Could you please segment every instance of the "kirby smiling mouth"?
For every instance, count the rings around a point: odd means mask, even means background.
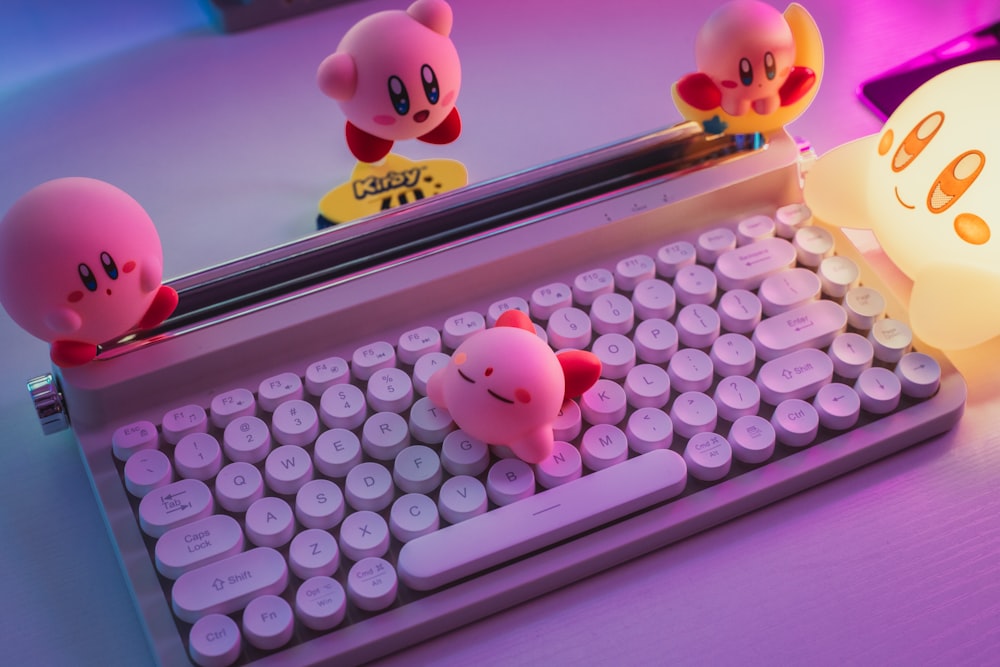
[[[907,204],[900,196],[897,187],[894,187],[894,193],[898,202],[904,207],[912,210],[916,208],[916,206]]]
[[[514,404],[514,401],[506,398],[498,394],[491,389],[487,388],[487,392],[492,396],[498,400],[505,403],[510,404]],[[475,384],[477,383],[474,380],[463,373],[461,369],[456,369],[459,375],[465,380],[470,383]]]
[[[430,114],[430,113],[427,109],[416,112],[413,117],[413,118],[417,123],[421,123],[426,121]]]

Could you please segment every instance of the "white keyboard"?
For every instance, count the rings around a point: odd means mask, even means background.
[[[177,281],[182,311],[161,332],[109,348],[90,366],[65,370],[58,380],[158,662],[167,665],[353,664],[368,661],[692,534],[897,451],[951,427],[964,410],[965,384],[944,358],[912,339],[896,286],[882,279],[842,236],[817,224],[799,201],[799,147],[784,135],[756,151],[682,127],[473,189],[320,235],[302,244]],[[425,396],[426,382],[459,344],[513,308],[525,311],[552,348],[590,349],[602,359],[602,378],[578,400],[566,402],[554,428],[557,442],[551,458],[531,466],[465,434]]]

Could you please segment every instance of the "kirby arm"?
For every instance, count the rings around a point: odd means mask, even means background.
[[[815,73],[807,67],[795,66],[782,86],[779,91],[781,106],[787,106],[795,103],[807,94],[816,83],[817,78]]]
[[[720,90],[708,75],[702,72],[697,72],[683,76],[676,84],[676,91],[681,100],[697,110],[704,111],[709,111],[720,107],[722,100],[722,95]]]
[[[554,437],[551,424],[546,424],[527,433],[516,441],[504,444],[510,448],[517,457],[529,464],[535,464],[541,462],[551,454],[554,444]]]
[[[55,365],[65,368],[79,366],[88,363],[96,357],[97,351],[96,345],[77,341],[63,340],[59,340],[52,343],[50,350],[50,357]]]
[[[83,323],[82,319],[78,312],[69,308],[63,307],[57,307],[45,314],[44,319],[46,327],[54,334],[49,340],[74,333],[80,329]]]
[[[578,350],[567,350],[557,354],[557,359],[562,367],[565,378],[565,399],[577,398],[593,386],[600,377],[602,367],[600,359],[594,353]]]
[[[987,341],[1000,333],[1000,309],[993,307],[983,307],[983,295],[1000,294],[1000,274],[999,270],[988,271],[980,267],[954,263],[937,263],[921,269],[915,277],[909,305],[911,325],[916,336],[931,346],[944,350],[957,350],[971,347]]]
[[[347,53],[335,52],[324,59],[317,70],[317,83],[322,92],[331,98],[342,101],[350,100],[354,96],[357,85],[357,68],[353,57]]]
[[[444,390],[443,386],[444,378],[444,373],[447,366],[444,366],[432,374],[428,379],[426,388],[427,390],[427,396],[436,407],[447,409],[447,407],[444,396]]]
[[[174,311],[178,303],[179,299],[177,292],[172,288],[162,284],[157,291],[152,302],[143,317],[138,324],[138,328],[143,329],[150,329],[156,327],[168,318]]]
[[[827,152],[814,163],[804,177],[804,201],[815,217],[832,226],[865,229],[872,227],[866,204],[867,190],[870,185],[868,177],[868,165],[875,150],[876,134],[847,143]]]

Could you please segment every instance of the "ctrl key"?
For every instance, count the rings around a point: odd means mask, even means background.
[[[226,615],[214,613],[205,616],[198,620],[193,626],[190,633],[189,649],[192,660],[201,667],[227,667],[235,662],[239,658],[241,651],[241,638],[239,628],[235,621]]]

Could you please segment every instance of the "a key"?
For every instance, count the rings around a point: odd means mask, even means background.
[[[677,300],[681,305],[702,304],[711,304],[716,298],[718,287],[716,276],[711,270],[704,266],[695,264],[681,268],[675,277],[673,284]]]
[[[833,363],[829,356],[820,350],[812,348],[806,348],[795,351],[766,363],[762,366],[756,378],[763,400],[772,405],[776,405],[782,401],[792,398],[804,399],[813,397],[820,387],[831,382],[833,375]]]
[[[199,479],[203,481],[209,480],[217,474],[223,465],[222,450],[217,439],[207,433],[192,433],[181,438],[174,450],[174,467],[180,477]]]
[[[354,352],[351,359],[351,370],[353,375],[358,381],[367,382],[373,374],[379,370],[394,367],[396,363],[396,357],[395,350],[391,344],[385,341],[377,341],[357,348]]]
[[[713,363],[715,372],[721,376],[740,375],[748,375],[753,371],[756,361],[756,351],[750,339],[743,335],[732,333],[726,333],[718,337],[712,344],[709,356]]]
[[[686,241],[678,241],[662,247],[658,250],[655,260],[658,275],[667,278],[674,278],[682,268],[693,265],[696,261],[697,255],[694,245]]]
[[[854,261],[844,256],[835,255],[822,260],[817,270],[817,274],[820,279],[823,293],[829,297],[838,300],[843,298],[849,290],[858,285],[860,277],[860,269]]]
[[[581,440],[580,451],[583,464],[590,470],[602,470],[625,461],[628,455],[628,442],[625,433],[615,426],[610,424],[599,424],[587,429]]]
[[[803,266],[815,269],[819,266],[823,259],[831,255],[834,248],[834,241],[832,235],[824,229],[814,226],[806,226],[797,230],[793,237],[793,244],[796,248],[798,262]]]
[[[891,318],[883,318],[874,323],[867,337],[872,344],[874,357],[880,361],[889,364],[895,364],[910,350],[913,340],[913,334],[908,325],[898,320]]]
[[[621,334],[612,333],[602,335],[594,341],[591,351],[601,360],[601,375],[606,378],[617,380],[623,379],[636,364],[636,351],[632,340]]]
[[[270,431],[266,423],[259,418],[252,416],[242,416],[235,419],[226,426],[223,435],[223,449],[225,454],[230,460],[252,463],[257,463],[265,459],[271,448],[271,438]]]
[[[621,260],[616,264],[614,274],[615,283],[618,289],[624,292],[632,292],[641,281],[655,278],[656,270],[655,260],[647,255],[639,254]]]
[[[404,364],[413,365],[423,355],[435,352],[441,352],[442,346],[442,341],[440,333],[436,328],[429,326],[422,326],[403,333],[399,338],[397,348],[397,356]]]
[[[725,252],[735,249],[737,242],[737,236],[732,230],[723,227],[703,231],[697,238],[695,246],[698,261],[704,264],[712,265]]]
[[[242,616],[243,630],[243,635],[252,646],[262,650],[274,650],[286,645],[291,638],[294,628],[293,613],[288,602],[276,595],[266,594],[250,601],[247,605]]]
[[[348,515],[341,524],[340,531],[340,548],[344,555],[355,561],[370,557],[381,557],[387,552],[390,541],[390,535],[387,523],[383,517],[375,512],[366,510],[361,510]]]
[[[340,551],[335,539],[328,529],[310,528],[294,536],[289,547],[289,566],[293,573],[301,579],[307,579],[317,576],[331,576],[337,571],[340,561]]]
[[[128,460],[130,456],[137,452],[157,448],[159,439],[156,427],[150,422],[146,420],[134,422],[116,429],[112,436],[112,450],[115,457],[119,460],[124,462]]]
[[[514,297],[509,297],[493,303],[488,307],[486,315],[487,325],[488,328],[495,326],[496,322],[503,313],[509,310],[518,310],[530,316],[530,307],[527,301],[520,297],[516,296]]]
[[[591,424],[617,424],[625,418],[627,407],[627,400],[625,392],[621,385],[616,382],[607,379],[601,378],[580,397],[580,407],[584,419]]]
[[[348,584],[347,591],[349,599],[360,608],[369,611],[377,611],[387,608],[395,601],[398,584],[398,580],[396,572],[390,563],[382,558],[374,557],[368,557],[359,561],[352,566],[348,574],[347,580]]]
[[[445,470],[451,475],[463,475],[476,476],[487,470],[490,458],[486,443],[471,437],[461,430],[456,430],[449,433],[445,438],[442,445],[441,462]]]
[[[366,391],[366,402],[374,411],[403,413],[412,404],[414,396],[412,382],[409,375],[397,368],[382,369],[373,375],[369,380]]]
[[[199,619],[191,628],[189,636],[189,653],[193,662],[201,667],[227,667],[237,661],[242,651],[241,635],[237,624],[228,616],[216,613],[207,615]]]
[[[265,379],[258,386],[258,401],[262,409],[267,412],[273,412],[284,401],[303,398],[303,385],[298,375],[289,372],[285,372]]]
[[[449,356],[440,352],[433,352],[424,355],[419,358],[414,366],[412,380],[414,388],[420,395],[426,396],[427,392],[427,383],[430,377],[436,372],[447,365],[450,360]]]
[[[354,429],[364,423],[367,413],[367,403],[363,392],[356,386],[349,384],[337,384],[331,386],[324,391],[320,403],[320,416],[324,425],[328,428]]]
[[[184,479],[153,489],[145,494],[139,504],[140,527],[149,537],[159,538],[170,529],[187,524],[210,515],[213,509],[213,498],[211,492],[204,482],[194,479]]]
[[[770,458],[773,454],[775,446],[776,436],[773,426],[769,421],[757,415],[745,415],[736,419],[733,423],[728,434],[727,439],[730,444],[734,457],[741,462],[752,464],[762,463]]]
[[[813,403],[818,415],[821,425],[832,430],[845,430],[854,426],[860,417],[861,402],[859,397],[853,388],[842,383],[835,382],[821,387],[814,398]]]
[[[571,349],[585,349],[590,345],[592,334],[592,324],[589,316],[583,311],[573,307],[559,309],[554,312],[547,322],[546,333],[550,343],[556,350]]]
[[[324,475],[338,479],[345,478],[350,471],[362,461],[362,450],[359,438],[351,431],[345,429],[333,428],[320,434],[314,446],[314,466]]]
[[[933,395],[939,388],[942,374],[941,367],[935,359],[926,354],[917,352],[907,352],[900,360],[894,370],[901,383],[901,390],[905,395],[915,398],[927,398]]]
[[[243,551],[244,539],[242,529],[237,521],[228,515],[211,515],[194,522],[170,530],[157,540],[154,552],[154,560],[157,570],[164,576],[170,579],[175,579],[185,572],[195,568],[230,556]]]
[[[496,462],[490,469],[487,475],[486,491],[489,499],[498,505],[506,505],[530,496],[535,492],[535,483],[534,472],[530,465],[517,458],[507,458]]]
[[[168,411],[161,420],[162,431],[164,439],[167,443],[174,445],[185,435],[196,432],[206,432],[208,427],[208,419],[205,409],[198,405],[190,404]]]
[[[865,370],[856,380],[854,387],[860,398],[862,408],[874,414],[887,414],[898,406],[901,396],[901,383],[899,377],[888,369],[876,366]]]
[[[391,534],[403,543],[437,530],[440,524],[438,510],[434,501],[426,495],[418,493],[407,493],[396,500],[391,507],[389,525]]]
[[[297,520],[306,528],[328,530],[336,526],[343,518],[345,511],[345,505],[342,491],[339,486],[330,480],[321,478],[309,481],[302,485],[296,493],[294,513]]]
[[[680,343],[687,347],[698,348],[708,348],[721,333],[721,323],[718,313],[710,306],[699,304],[692,304],[683,307],[677,315],[676,326]]]
[[[695,391],[688,391],[679,395],[674,401],[671,407],[670,416],[675,432],[683,437],[690,438],[697,433],[714,430],[717,423],[718,409],[714,401],[703,393]]]
[[[755,290],[760,287],[762,281],[769,276],[794,266],[796,258],[796,252],[794,246],[786,240],[778,238],[764,238],[724,253],[716,260],[714,269],[718,279],[719,287],[725,290],[739,289],[748,290]]]
[[[611,272],[603,268],[597,268],[577,275],[573,282],[572,288],[573,300],[578,306],[590,306],[599,295],[610,293],[614,290],[614,278]]]
[[[770,317],[807,304],[818,299],[821,294],[821,281],[814,272],[803,268],[793,268],[770,276],[761,283],[758,294],[761,301],[764,315]]]
[[[223,429],[233,420],[241,416],[253,416],[256,411],[256,401],[252,393],[244,388],[236,388],[217,395],[212,398],[210,405],[210,419],[213,426]]]
[[[534,473],[537,481],[543,488],[551,488],[579,478],[582,474],[582,458],[579,450],[568,442],[557,440],[554,444],[552,453],[542,461],[535,465]]]
[[[808,224],[812,217],[811,212],[808,207],[803,204],[796,203],[783,206],[777,209],[775,215],[776,233],[783,238],[789,239],[793,238],[797,230]]]
[[[634,310],[631,301],[620,293],[599,294],[591,305],[590,314],[593,329],[598,335],[615,333],[616,334],[626,334],[631,331],[634,323]]]
[[[310,364],[305,371],[305,388],[312,396],[319,397],[329,386],[348,382],[350,378],[349,366],[346,360],[338,356],[334,356]]]
[[[884,314],[886,306],[884,297],[875,289],[865,286],[860,286],[849,289],[844,298],[843,305],[848,317],[848,321],[851,326],[862,331],[869,331],[876,320]]]
[[[642,321],[636,328],[633,338],[637,356],[643,363],[658,364],[666,363],[679,348],[679,335],[675,326],[666,320],[655,318]]]
[[[765,215],[754,215],[743,219],[738,223],[736,232],[739,245],[746,245],[775,236],[777,227],[775,221],[772,217]]]
[[[279,595],[288,584],[288,571],[284,557],[273,549],[264,547],[253,549],[184,573],[177,580],[171,589],[172,607],[176,616],[186,622],[193,623],[207,614],[229,614],[243,609],[250,600],[261,595],[270,594]]]
[[[692,348],[686,348],[673,355],[670,359],[667,370],[673,388],[678,392],[697,391],[707,391],[713,380],[714,366],[709,355],[700,350]]]
[[[162,487],[172,482],[173,476],[172,466],[168,457],[161,451],[157,449],[149,449],[140,451],[129,458],[124,467],[125,486],[129,493],[138,498],[142,498],[151,491],[157,488]]]
[[[645,507],[674,497],[683,491],[687,476],[686,466],[679,455],[669,450],[657,450],[636,457],[619,464],[450,526],[407,543],[401,549],[397,565],[400,578],[414,590],[430,590],[567,538]]]
[[[700,432],[691,437],[684,450],[684,459],[692,476],[703,481],[716,481],[726,476],[731,468],[733,455],[731,446],[727,439],[717,433],[709,432]]]
[[[303,400],[293,399],[281,403],[276,407],[272,415],[271,428],[273,438],[282,445],[288,445],[307,446],[313,443],[318,435],[320,424],[317,412],[313,405]]]
[[[442,480],[442,470],[439,456],[432,448],[422,445],[411,445],[399,452],[395,458],[393,466],[393,479],[397,487],[405,493],[428,494],[436,490]]]
[[[635,314],[642,320],[647,320],[656,318],[664,320],[673,317],[676,309],[676,294],[672,286],[663,280],[655,279],[649,279],[641,282],[634,289],[632,295],[632,303]]]
[[[538,320],[545,321],[558,309],[572,307],[572,289],[564,283],[552,283],[536,289],[532,292],[529,307],[531,316]]]
[[[670,381],[668,373],[660,366],[649,364],[644,364],[633,367],[626,376],[624,386],[627,403],[635,408],[661,408],[666,405],[670,394]]]
[[[552,426],[554,438],[557,440],[573,441],[579,434],[582,428],[582,411],[576,401],[567,398],[564,402]]]
[[[412,436],[420,442],[431,444],[440,444],[454,428],[450,415],[446,409],[438,407],[428,397],[422,397],[415,402],[410,410],[409,421],[409,430]]]
[[[352,469],[346,477],[345,496],[350,506],[357,510],[381,511],[390,505],[393,499],[394,491],[392,476],[385,466],[374,462],[363,462]]]
[[[257,467],[247,462],[235,462],[224,466],[217,476],[215,482],[215,491],[216,499],[221,506],[228,511],[238,513],[246,512],[250,505],[264,495],[264,484],[262,475]]]
[[[755,415],[759,411],[761,397],[759,387],[747,377],[740,375],[732,375],[721,379],[716,387],[713,398],[716,404],[719,416],[726,420],[733,421],[742,416]]]
[[[467,475],[457,475],[445,481],[439,493],[438,504],[440,516],[452,524],[461,522],[484,513],[488,507],[488,496],[485,486],[475,477]]]
[[[771,423],[774,428],[777,440],[786,445],[793,447],[803,447],[813,442],[818,433],[819,421],[818,413],[812,404],[800,399],[792,398],[783,401],[777,405],[771,419]]]
[[[830,346],[828,352],[834,364],[834,370],[837,375],[849,379],[855,379],[866,369],[872,366],[874,355],[874,349],[872,343],[864,337],[852,332],[846,332],[835,337]]]
[[[829,300],[818,300],[763,320],[754,331],[752,339],[757,350],[758,356],[766,362],[793,351],[809,347],[820,348],[828,346],[836,336],[846,330],[847,314],[841,306]]]
[[[285,500],[274,496],[266,496],[254,502],[247,510],[245,516],[245,524],[246,536],[255,546],[262,547],[281,548],[291,540],[295,532],[295,523],[293,510]]]
[[[392,461],[409,443],[409,429],[406,420],[399,414],[392,412],[378,412],[370,417],[363,426],[361,442],[362,448],[367,455],[378,461]]]
[[[743,289],[735,289],[726,292],[719,298],[718,311],[722,328],[728,332],[743,334],[751,334],[762,319],[762,304],[756,294]]]
[[[295,598],[295,610],[297,618],[307,627],[316,631],[324,631],[334,628],[342,622],[346,614],[346,594],[341,583],[328,576],[318,576],[307,579],[299,586]]]
[[[444,344],[451,349],[455,349],[471,336],[486,328],[486,321],[481,313],[474,311],[467,311],[446,319],[443,326],[442,337]]]
[[[659,408],[640,408],[630,415],[626,427],[625,434],[630,450],[640,454],[657,449],[664,449],[670,447],[673,437],[673,426],[668,414]]]
[[[296,445],[283,445],[271,451],[264,460],[264,479],[268,488],[276,493],[286,496],[294,495],[307,482],[313,478],[313,470],[312,459],[307,451]]]

